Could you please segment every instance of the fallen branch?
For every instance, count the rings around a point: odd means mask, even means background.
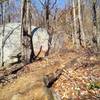
[[[51,74],[45,76],[44,78],[44,82],[47,87],[50,88],[55,81],[59,78],[62,73],[62,69],[58,69],[55,73],[51,73]]]
[[[14,73],[18,73],[16,72],[21,69],[21,67],[22,69],[24,65],[21,63],[20,64],[16,64],[9,67],[0,69],[0,80],[4,79],[6,75],[7,76],[8,76]]]
[[[66,64],[65,65],[62,69],[58,69],[55,73],[52,73],[48,75],[44,76],[44,82],[47,87],[50,88],[56,80],[60,79],[59,78],[66,69],[67,67],[68,69],[70,64],[72,66],[75,62],[77,62],[76,58],[77,60],[79,57],[80,56],[77,57],[73,59],[69,62]],[[74,63],[72,63],[73,61]]]

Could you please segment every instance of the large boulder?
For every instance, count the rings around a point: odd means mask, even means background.
[[[40,57],[44,57],[48,49],[48,47],[49,35],[46,29],[40,28],[35,28],[32,32],[32,40],[35,57],[36,56],[38,55]]]
[[[20,51],[20,24],[18,23],[14,23],[10,24],[6,24],[5,27],[4,36],[3,40],[7,40],[5,41],[4,50],[4,59],[3,59],[5,64],[12,63],[13,61],[11,58],[11,56],[13,56],[17,55]],[[0,30],[0,34],[1,32],[0,37],[1,40],[1,36],[3,28],[1,25]],[[2,42],[0,39],[0,57],[1,55],[1,48]],[[8,34],[10,34],[11,33],[10,37]],[[1,60],[0,61],[1,64]],[[0,58],[1,59],[1,56]]]
[[[6,64],[13,63],[13,61],[17,61],[16,60],[16,59],[14,60],[14,57],[13,60],[12,61],[12,57],[18,56],[17,55],[21,52],[21,39],[20,41],[21,37],[20,39],[21,33],[21,27],[20,23],[10,23],[5,25],[4,38],[6,41],[4,47],[4,63]],[[46,30],[47,29],[38,28],[34,26],[32,26],[32,37],[33,47],[34,53],[35,55],[40,54],[37,56],[42,57],[44,57],[46,52],[47,52],[48,48],[48,45],[49,35]],[[0,65],[1,63],[1,47],[2,45],[1,36],[3,28],[4,27],[0,26]],[[8,35],[9,33],[10,35],[10,36]]]

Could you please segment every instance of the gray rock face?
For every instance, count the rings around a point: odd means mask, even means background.
[[[47,52],[48,49],[48,40],[49,40],[49,34],[47,33],[47,30],[44,29],[43,28],[36,28],[32,31],[32,35],[34,36],[32,37],[32,42],[33,42],[33,49],[34,49],[34,53],[35,53],[35,55],[38,55],[39,52],[41,53],[39,54],[39,57],[44,57],[46,52]],[[35,32],[34,30],[36,30]],[[41,48],[41,49],[40,49]],[[41,52],[40,52],[41,51]]]
[[[21,42],[20,38],[21,32],[21,28],[20,23],[8,23],[10,24],[6,24],[5,29],[4,36],[4,40],[8,35],[8,34],[12,32],[12,33],[6,41],[4,47],[4,62],[6,63],[10,63],[14,61],[15,60],[11,60],[11,56],[14,56],[21,52]],[[46,30],[41,28],[37,28],[34,26],[32,26],[32,34],[33,38],[32,36],[33,47],[35,55],[37,55],[40,50],[41,46],[42,47],[41,51],[39,55],[40,57],[40,54],[42,58],[45,54],[45,53],[48,49],[48,44],[49,36]],[[1,63],[1,47],[2,45],[1,36],[3,28],[4,27],[0,26],[0,65]]]
[[[4,62],[7,63],[11,63],[12,61],[11,60],[11,56],[18,54],[20,51],[20,26],[19,25],[21,24],[14,23],[12,24],[7,24],[5,27],[4,36],[4,40],[8,35],[9,33],[13,32],[10,36],[6,41],[4,47]],[[0,30],[0,34],[1,32],[0,37],[1,40],[1,36],[3,28],[1,25]],[[1,48],[2,42],[0,39],[0,57],[1,55]],[[16,29],[13,31],[11,30]]]
[[[61,51],[64,47],[64,43],[65,43],[67,39],[68,41],[67,37],[69,37],[64,33],[60,33],[56,34],[53,34],[50,48],[50,54],[57,53]]]

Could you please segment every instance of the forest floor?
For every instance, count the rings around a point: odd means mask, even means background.
[[[92,53],[92,51],[87,49],[88,50],[82,50],[76,51],[69,49],[63,49],[62,51],[57,54],[53,54],[49,56],[42,60],[34,62],[28,65],[24,66],[21,70],[17,72],[17,78],[9,80],[10,81],[5,84],[1,84],[0,87],[0,100],[35,100],[34,97],[34,90],[36,95],[40,96],[42,94],[43,88],[40,90],[37,89],[42,86],[43,86],[43,78],[45,75],[49,75],[50,73],[54,73],[59,69],[63,69],[63,71],[57,81],[55,81],[51,88],[52,90],[56,92],[56,94],[60,96],[61,98],[61,100],[100,100],[100,55]],[[39,81],[41,86],[38,86],[38,83]],[[42,99],[35,99],[38,100],[45,100],[41,98]],[[37,88],[36,89],[36,90],[33,89]],[[47,100],[49,99],[44,99]]]

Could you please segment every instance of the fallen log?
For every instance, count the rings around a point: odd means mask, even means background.
[[[6,77],[4,76],[9,76],[10,74],[14,74],[15,73],[19,70],[24,66],[22,63],[18,63],[20,64],[15,64],[11,66],[5,68],[1,68],[0,71],[0,80],[4,79]]]
[[[46,87],[50,88],[55,81],[59,78],[62,73],[63,70],[62,69],[58,69],[55,73],[52,73],[48,75],[44,76],[44,82],[46,86]]]
[[[65,65],[62,69],[58,69],[55,73],[52,73],[48,75],[44,76],[44,81],[45,85],[49,88],[52,87],[53,83],[57,80],[59,80],[57,79],[61,76],[59,75],[63,75],[62,74],[66,69],[67,68],[68,68],[74,65],[74,63],[78,62],[77,61],[77,58],[80,58],[78,57],[75,58],[73,59],[67,63]]]

